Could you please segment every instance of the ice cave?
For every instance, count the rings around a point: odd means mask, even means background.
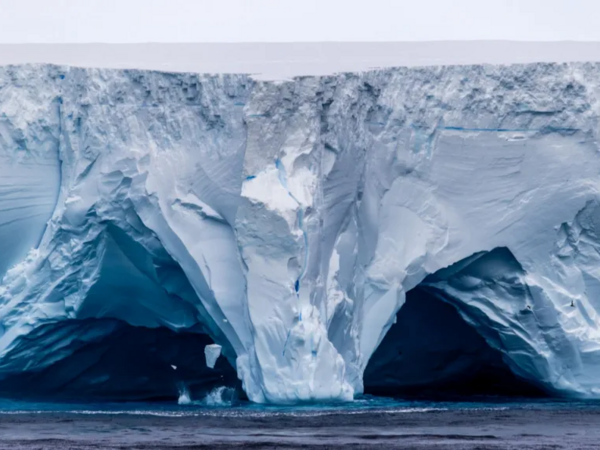
[[[591,398],[600,397],[600,145],[600,65],[592,63],[476,65],[386,69],[270,81],[246,75],[211,75],[37,65],[0,66],[0,391],[3,395],[120,400],[177,399],[182,393],[195,399],[220,386],[237,387],[251,402],[281,404],[322,401],[350,401],[364,393],[389,396],[489,394]]]

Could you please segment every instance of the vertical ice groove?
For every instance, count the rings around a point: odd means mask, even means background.
[[[2,256],[0,263],[0,277],[12,266],[24,258],[29,250],[39,245],[47,223],[56,207],[60,185],[59,139],[60,135],[60,106],[57,101],[59,88],[46,80],[42,80],[41,90],[30,91],[25,83],[6,84],[0,91],[0,252]],[[27,76],[23,71],[16,71],[11,74],[18,79]]]
[[[300,288],[300,284],[306,273],[309,255],[308,234],[304,227],[304,207],[288,188],[287,181],[287,174],[284,166],[280,159],[276,159],[275,163],[278,171],[278,177],[279,181],[289,195],[296,203],[298,207],[298,227],[301,231],[303,235],[304,249],[302,267],[300,275],[294,284],[295,291],[298,293]]]

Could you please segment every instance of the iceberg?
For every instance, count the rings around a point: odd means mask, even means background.
[[[600,302],[600,147],[600,65],[593,63],[539,63],[519,65],[482,65],[398,68],[270,81],[243,75],[210,75],[36,65],[0,67],[0,391],[134,398],[196,397],[239,382],[252,402],[284,404],[312,401],[349,401],[371,386],[383,389],[459,378],[482,362],[550,394],[589,398],[600,396]],[[407,330],[427,321],[417,347]],[[439,356],[444,348],[463,355],[450,361]]]

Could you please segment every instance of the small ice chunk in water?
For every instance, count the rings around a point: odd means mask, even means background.
[[[218,358],[220,356],[222,347],[217,344],[210,344],[205,346],[205,351],[204,349],[205,354],[206,362],[207,367],[213,369]]]

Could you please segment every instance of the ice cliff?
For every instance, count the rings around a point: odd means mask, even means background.
[[[391,69],[280,81],[258,81],[244,75],[203,75],[71,68],[45,65],[0,67],[0,378],[5,385],[35,388],[149,392],[157,382],[203,384],[202,380],[183,376],[195,369],[218,380],[228,377],[227,361],[234,367],[248,397],[255,402],[288,403],[317,400],[348,400],[363,392],[363,374],[376,349],[383,359],[372,361],[374,379],[383,360],[394,362],[395,339],[383,340],[412,289],[443,301],[451,309],[411,307],[415,318],[436,315],[439,324],[462,320],[472,353],[506,365],[514,375],[550,393],[600,397],[600,175],[599,134],[600,65],[575,63],[504,66],[459,66]],[[214,342],[223,348],[215,370],[207,367],[203,349]],[[453,343],[424,332],[420,340],[449,345]],[[389,371],[399,378],[411,376],[411,367]],[[468,357],[455,364],[470,367]],[[188,335],[188,344],[174,346]]]

